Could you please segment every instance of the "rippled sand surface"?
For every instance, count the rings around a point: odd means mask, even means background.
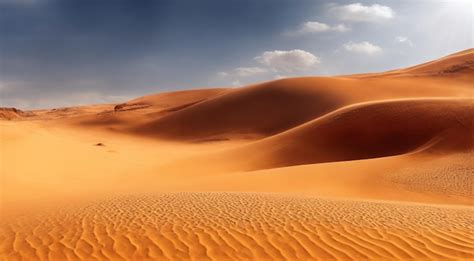
[[[167,193],[154,195],[126,196],[93,203],[75,208],[65,208],[60,211],[18,217],[7,226],[2,226],[0,232],[0,251],[7,260],[23,259],[28,260],[91,260],[95,259],[132,260],[223,260],[233,259],[302,260],[355,259],[400,260],[429,258],[441,260],[468,259],[474,257],[473,220],[474,210],[469,207],[445,207],[429,205],[374,202],[259,193]]]

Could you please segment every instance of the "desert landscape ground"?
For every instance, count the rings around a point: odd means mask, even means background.
[[[26,111],[10,108],[0,108],[0,190],[0,260],[474,260],[473,117],[474,49],[469,49],[420,65],[386,72],[328,77],[287,78],[236,88],[197,89],[149,95],[121,103]]]

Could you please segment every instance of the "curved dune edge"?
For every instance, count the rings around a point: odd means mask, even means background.
[[[290,130],[243,147],[243,153],[238,150],[235,152],[249,155],[251,151],[258,151],[259,156],[250,163],[259,168],[269,168],[306,164],[365,159],[407,154],[415,152],[428,151],[432,153],[445,154],[462,151],[468,151],[472,149],[472,140],[474,112],[471,99],[461,98],[454,98],[438,99],[426,98],[424,99],[409,99],[381,101],[357,104],[345,107]]]
[[[435,259],[450,260],[469,259],[474,257],[474,241],[470,235],[474,227],[471,219],[474,212],[472,208],[413,204],[390,203],[379,201],[361,201],[338,199],[325,199],[291,195],[256,193],[161,193],[163,194],[123,196],[78,207],[65,208],[54,212],[3,220],[0,227],[0,258],[8,260],[23,258],[29,260],[77,260],[81,259],[146,260],[240,260],[244,259],[265,260],[349,259],[358,260],[368,259],[377,260]]]

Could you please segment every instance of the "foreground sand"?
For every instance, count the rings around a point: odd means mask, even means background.
[[[269,260],[348,259],[361,260],[368,259],[387,260],[428,259],[450,260],[474,258],[474,246],[472,217],[474,212],[471,208],[334,199],[326,199],[276,194],[254,193],[169,193],[165,194],[125,196],[79,206],[65,208],[57,212],[18,217],[0,228],[0,249],[3,257],[9,260],[24,259],[28,260],[47,259],[63,260],[98,259],[129,260],[217,260],[240,259]]]
[[[321,78],[317,77],[285,79],[238,88],[202,89],[145,96],[124,103],[29,111],[0,108],[0,260],[335,260],[469,260],[474,258],[473,119],[474,50],[470,49],[426,64],[384,73]]]

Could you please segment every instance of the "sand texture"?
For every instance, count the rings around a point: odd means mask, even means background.
[[[24,258],[29,260],[40,259],[73,260],[92,259],[137,260],[226,260],[230,259],[283,260],[376,259],[381,260],[434,259],[451,260],[474,258],[474,239],[470,236],[474,226],[472,220],[473,210],[469,208],[345,200],[282,196],[277,194],[233,193],[169,193],[165,194],[120,197],[44,215],[21,217],[0,230],[2,254],[9,260]]]

